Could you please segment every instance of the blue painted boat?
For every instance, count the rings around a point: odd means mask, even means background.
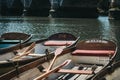
[[[17,46],[21,46],[20,45],[25,43],[29,41],[32,37],[33,36],[25,33],[15,32],[7,32],[9,33],[5,33],[1,35],[0,40],[0,54],[1,54],[10,50],[13,50],[11,49]]]

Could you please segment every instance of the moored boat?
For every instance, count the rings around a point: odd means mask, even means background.
[[[52,58],[54,59],[48,59],[47,61],[43,60],[40,64],[37,64],[37,67],[31,63],[27,64],[17,70],[19,70],[22,72],[20,73],[19,71],[19,75],[17,74],[16,76],[16,70],[14,70],[1,76],[0,78],[1,80],[6,79],[8,78],[4,76],[9,76],[9,79],[15,80],[19,80],[21,79],[26,80],[30,79],[39,80],[45,79],[46,80],[75,80],[73,79],[80,80],[86,80],[92,77],[97,73],[103,69],[112,62],[114,61],[114,57],[116,56],[117,46],[114,42],[108,40],[94,39],[90,39],[88,40],[78,41],[77,39],[76,43],[75,41],[76,45],[74,44],[67,47],[59,47],[59,48],[55,50],[55,54]],[[32,68],[26,68],[24,67],[29,65],[30,66],[31,64]],[[67,60],[69,59],[72,61],[70,62],[66,61],[68,62],[62,63]],[[32,63],[34,63],[34,64],[39,62],[37,61]],[[10,75],[13,74],[15,75]],[[67,64],[68,63],[70,64]],[[31,74],[32,73],[34,74]],[[20,77],[17,77],[18,76]]]
[[[9,51],[13,48],[17,46],[21,46],[20,45],[25,43],[29,41],[32,37],[32,35],[24,33],[18,32],[9,32],[7,33],[3,33],[0,37],[0,54],[7,52],[9,49]]]
[[[76,38],[74,35],[67,33],[56,33],[45,39],[38,40],[31,42],[29,42],[25,44],[21,44],[19,48],[19,46],[12,48],[12,50],[5,52],[7,53],[2,53],[0,57],[0,63],[1,75],[4,71],[5,72],[14,68],[17,66],[23,65],[27,63],[37,59],[40,58],[42,57],[40,56],[44,56],[48,54],[46,53],[51,53],[58,47],[63,46],[67,46],[73,43]]]

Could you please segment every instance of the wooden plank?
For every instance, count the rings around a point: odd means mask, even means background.
[[[93,71],[87,70],[71,70],[65,69],[61,69],[57,72],[62,73],[68,73],[81,74],[85,74],[89,75],[93,73]]]
[[[73,80],[80,76],[80,74],[75,74],[74,76],[69,79],[72,80]],[[78,68],[77,71],[79,69],[79,70],[85,70],[86,68],[87,67],[83,67],[83,69],[82,68],[80,69]]]
[[[63,80],[68,76],[70,76],[70,74],[68,75],[69,74],[64,74],[59,77],[58,78],[58,79]],[[76,66],[71,69],[73,70],[78,70],[79,68],[79,66]],[[77,75],[76,73],[75,75]],[[74,76],[74,75],[73,74],[73,76]],[[71,77],[72,77],[72,76],[71,75]]]
[[[82,74],[77,78],[75,79],[78,80],[86,80],[86,78],[91,74],[87,75],[89,74]],[[91,67],[87,67],[86,70],[87,72],[87,70],[91,70],[92,68]]]
[[[93,71],[89,70],[77,70],[65,69],[60,69],[56,72],[61,73],[67,73],[80,74],[88,74],[88,75],[93,73]]]
[[[79,76],[76,80],[85,80],[92,76],[94,74],[89,75],[83,74]],[[93,65],[89,66],[86,70],[89,70],[94,71],[99,67],[95,65]]]
[[[77,74],[76,78],[74,75],[74,79],[72,78],[69,80],[75,80],[82,74]],[[83,66],[85,67],[81,70],[86,70],[88,67]]]
[[[92,72],[94,73],[94,72],[98,66],[97,65],[93,65],[88,67],[91,67],[87,69],[94,71]],[[84,75],[84,78],[85,80],[89,78],[95,74],[91,74],[92,75],[88,75],[85,77]]]
[[[100,71],[103,67],[104,66],[97,66],[96,70],[94,72],[96,73]]]
[[[76,79],[80,74],[69,74],[69,75],[67,74],[62,78],[62,80],[66,80],[66,79],[68,80],[69,79],[69,80],[73,80]],[[87,68],[82,66],[76,66],[74,68],[72,68],[72,70],[78,70],[79,69],[79,70],[85,70]],[[80,67],[82,67],[81,69]],[[67,77],[66,75],[68,75]],[[80,69],[79,68],[80,68]]]
[[[94,72],[92,71],[94,66],[94,65],[82,65],[83,66],[83,69],[80,70],[78,70],[79,69],[79,66],[76,66],[70,70],[67,69],[61,69],[58,72],[61,72],[61,73],[67,73],[67,74],[63,74],[63,75],[61,75],[60,77],[58,77],[58,80],[68,80],[69,79],[69,80],[86,80],[88,78],[93,75],[92,73]],[[98,66],[94,70],[96,70],[96,69],[100,69],[100,68],[98,68]],[[86,72],[89,72],[86,74]],[[90,72],[90,74],[88,74]],[[74,71],[76,71],[74,72]],[[84,71],[82,72],[82,71]],[[79,71],[80,71],[80,72]],[[84,73],[85,72],[85,73]],[[83,74],[82,73],[83,73]]]
[[[71,69],[71,70],[67,70],[67,69],[61,69],[58,72],[61,72],[61,73],[67,73],[67,74],[63,74],[63,75],[61,75],[58,79],[58,80],[65,80],[65,79],[69,79],[69,80],[86,80],[88,78],[93,75],[92,73],[94,72],[92,70],[93,69],[94,65],[82,65],[84,68],[82,70],[78,70],[79,69],[79,66],[75,66],[74,68]],[[96,72],[98,71],[101,70],[102,66],[98,66],[94,70]],[[90,70],[90,74],[85,74],[88,71],[88,73],[89,73]],[[81,71],[83,71],[83,74],[81,73]],[[74,72],[75,71],[75,72]],[[79,71],[80,71],[80,72]],[[84,72],[85,72],[85,73]],[[79,74],[80,73],[80,74]],[[71,76],[72,75],[72,76]]]

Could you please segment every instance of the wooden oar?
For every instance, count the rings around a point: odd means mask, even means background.
[[[62,53],[62,52],[65,47],[66,46],[63,46],[55,50],[55,55],[49,67],[48,66],[47,72],[51,69],[58,55]],[[78,37],[75,42],[75,43],[72,44],[75,45],[78,41],[80,37]]]
[[[61,47],[55,50],[55,55],[51,63],[46,72],[48,72],[52,67],[58,55],[61,54],[64,48],[65,47]]]
[[[31,53],[31,51],[35,48],[32,48],[32,49],[25,53],[22,53],[22,55],[16,56],[12,59],[18,59],[22,57],[23,56],[25,56]]]
[[[71,62],[71,60],[66,60],[65,62],[60,65],[56,67],[51,70],[50,70],[47,72],[46,72],[40,76],[34,79],[35,80],[42,80],[42,79],[47,77],[48,75],[57,71],[62,67],[65,66]]]
[[[36,43],[34,41],[29,47],[22,52],[23,53],[27,52],[33,48],[34,48]]]
[[[16,59],[21,58],[23,56],[30,54],[30,52],[34,49],[35,45],[35,42],[33,42],[30,46],[21,53],[21,55],[15,56],[16,57],[12,58],[13,60]]]

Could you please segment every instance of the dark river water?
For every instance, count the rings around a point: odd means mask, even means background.
[[[111,40],[116,41],[117,44],[120,45],[120,20],[108,20],[108,17],[100,17],[96,19],[84,19],[80,18],[76,19],[70,18],[49,18],[33,17],[1,17],[0,20],[0,36],[2,33],[9,32],[22,32],[35,35],[36,37],[34,38],[42,39],[40,38],[45,38],[53,34],[61,32],[65,32],[70,33],[76,36],[80,36],[82,40],[83,39],[94,38],[99,38]],[[115,59],[119,59],[120,58],[118,54],[118,57]]]

